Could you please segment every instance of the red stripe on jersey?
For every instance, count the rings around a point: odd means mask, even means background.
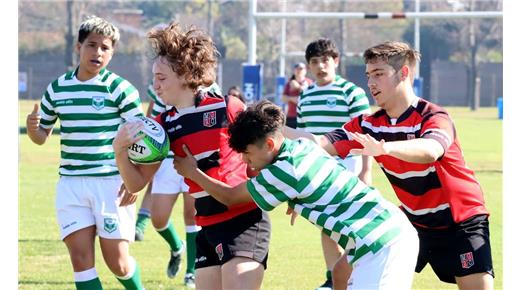
[[[230,207],[228,211],[210,216],[196,216],[195,219],[197,225],[202,226],[207,226],[225,221],[247,212],[253,210],[257,208],[256,203],[252,202],[249,202]]]
[[[400,200],[407,202],[402,202],[409,208],[415,211],[425,209],[433,209],[444,203],[448,203],[448,201],[445,197],[445,194],[442,189],[434,189],[429,191],[421,196],[417,196],[410,194],[396,186],[392,185],[392,187]]]
[[[389,155],[383,155],[375,158],[378,163],[382,163],[385,169],[390,170],[394,172],[399,174],[403,174],[407,173],[411,171],[421,172],[427,170],[433,166],[434,166],[434,163],[418,164],[420,163],[412,163],[404,161]]]
[[[223,130],[219,128],[213,129],[209,128],[206,130],[197,132],[187,135],[181,137],[177,139],[170,143],[171,150],[178,156],[185,157],[186,155],[183,150],[182,145],[186,144],[188,148],[192,155],[197,155],[208,152],[212,152],[220,148],[220,131]],[[198,142],[193,142],[194,140],[198,140]]]

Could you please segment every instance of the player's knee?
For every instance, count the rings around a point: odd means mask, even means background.
[[[188,225],[190,225],[195,224],[195,220],[194,215],[195,215],[195,211],[190,212],[184,211],[184,216],[183,216],[185,224]]]
[[[77,251],[79,252],[70,253],[70,257],[73,268],[75,272],[78,272],[90,269],[90,268],[94,267],[94,259],[91,253],[85,252]]]
[[[120,277],[124,277],[127,276],[130,271],[130,267],[129,267],[128,263],[124,263],[124,261],[120,260],[116,260],[114,261],[107,261],[107,265],[111,272],[115,275]]]
[[[152,210],[152,217],[151,215],[152,224],[155,229],[161,229],[166,227],[169,221],[169,213],[168,215],[160,214],[154,214]]]

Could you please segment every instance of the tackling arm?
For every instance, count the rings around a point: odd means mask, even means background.
[[[317,136],[311,133],[300,130],[294,129],[284,125],[282,132],[285,137],[292,140],[302,138],[308,139],[314,142],[319,145],[328,153],[333,156],[339,155],[338,153],[333,145],[324,135],[320,136]]]
[[[362,134],[355,132],[357,133],[352,133],[353,139],[360,143],[364,147],[361,149],[352,149],[350,153],[357,154],[361,154],[370,156],[389,155],[404,161],[415,163],[431,163],[437,160],[444,154],[444,148],[439,142],[433,139],[421,138],[409,140],[386,142],[384,140],[378,141],[368,134]]]
[[[187,156],[183,158],[177,155],[174,156],[174,166],[178,173],[185,177],[190,179],[197,183],[200,186],[209,194],[220,202],[228,206],[230,206],[251,201],[253,200],[248,190],[245,182],[233,187],[223,182],[206,175],[203,171],[198,168],[196,159],[192,156],[187,147],[183,144],[183,149]]]

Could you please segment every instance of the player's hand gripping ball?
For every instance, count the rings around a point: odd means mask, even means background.
[[[160,162],[167,157],[170,147],[169,139],[165,131],[161,125],[154,120],[150,118],[142,116],[137,116],[127,121],[132,122],[143,122],[143,129],[136,134],[144,136],[138,141],[128,147],[128,153],[129,159],[135,163],[142,164],[151,164]]]

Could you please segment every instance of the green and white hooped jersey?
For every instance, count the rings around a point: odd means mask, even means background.
[[[152,84],[150,84],[147,89],[147,93],[148,95],[154,102],[151,113],[151,118],[154,118],[160,114],[170,109],[171,109],[172,106],[166,105],[163,101],[155,92]],[[202,92],[203,91],[208,91],[212,93],[215,93],[219,95],[223,95],[222,94],[221,90],[217,83],[213,83],[211,86],[207,87],[201,87]],[[167,158],[173,158],[173,152],[169,151]]]
[[[329,155],[320,147],[308,140],[298,139],[293,141],[286,139],[281,146],[279,154],[272,163],[260,171],[258,176],[250,179],[247,183],[247,187],[254,200],[262,210],[269,211],[286,201],[299,214],[317,226],[340,245],[346,249],[348,262],[353,263],[366,254],[371,253],[375,254],[381,249],[392,244],[400,233],[403,219],[397,207],[384,199],[377,190],[366,185]]]
[[[59,174],[66,176],[109,176],[119,174],[116,164],[112,143],[120,125],[124,119],[143,114],[138,91],[130,82],[103,68],[95,78],[82,82],[76,78],[77,69],[61,76],[50,84],[42,97],[40,113],[41,117],[41,126],[46,129],[52,128],[58,119],[60,120],[61,142],[61,158]]]
[[[362,114],[367,114],[371,113],[368,99],[364,90],[352,83],[337,75],[334,81],[325,86],[319,86],[315,83],[302,92],[297,107],[297,128],[302,129],[316,135],[322,135],[342,127],[345,123]]]

